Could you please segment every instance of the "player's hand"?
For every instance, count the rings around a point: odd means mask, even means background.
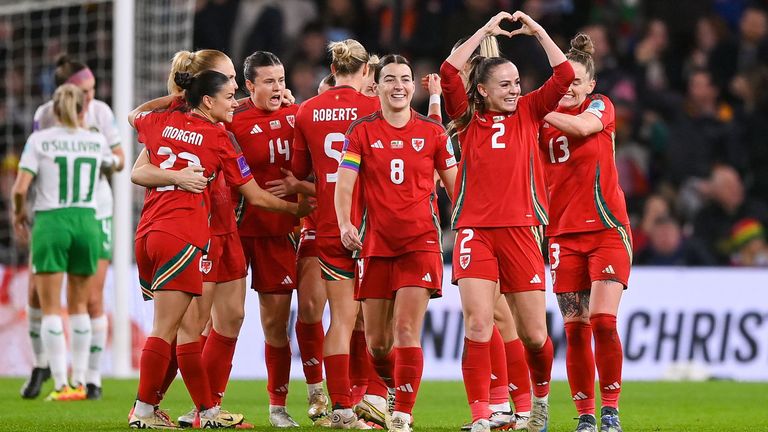
[[[16,237],[22,244],[28,244],[29,238],[29,225],[26,212],[27,211],[23,211],[18,214],[14,214],[14,219],[13,226]]]
[[[283,90],[282,101],[282,105],[285,106],[289,106],[294,104],[296,99],[295,98],[292,94],[291,90],[287,88]]]
[[[356,227],[352,223],[348,223],[340,227],[341,237],[342,243],[347,250],[354,251],[361,250],[363,245],[359,237],[359,233]]]
[[[427,75],[422,78],[421,83],[423,88],[428,91],[429,95],[441,95],[442,93],[441,84],[440,86],[441,81],[439,75],[434,73],[432,73]]]
[[[283,168],[281,168],[281,172],[286,175],[284,178],[266,182],[267,189],[266,190],[275,196],[280,198],[297,193],[297,189],[300,183],[300,181],[295,177],[291,171]]]
[[[508,31],[501,28],[501,24],[506,20],[510,21],[514,21],[513,16],[507,12],[500,12],[492,18],[481,29],[485,36],[495,36],[502,35],[510,37],[515,33]]]
[[[297,210],[295,216],[299,218],[303,217],[309,214],[316,209],[317,205],[316,199],[312,197],[303,197],[298,203]]]
[[[516,22],[520,22],[522,25],[522,27],[513,31],[509,35],[509,37],[522,34],[523,35],[533,36],[539,33],[543,30],[543,27],[526,14],[520,11],[516,11],[512,16],[512,20]]]
[[[175,171],[175,183],[179,188],[188,192],[197,193],[202,193],[208,185],[208,179],[203,175],[204,169],[199,166],[194,165],[185,168],[179,171]]]

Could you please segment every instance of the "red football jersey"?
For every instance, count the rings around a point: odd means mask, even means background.
[[[314,170],[315,176],[317,204],[315,215],[317,226],[317,235],[323,237],[339,237],[339,232],[334,203],[335,184],[345,138],[344,134],[348,129],[352,122],[379,110],[379,98],[368,97],[348,86],[338,86],[330,89],[325,92],[306,101],[300,107],[296,117],[296,127],[294,144],[295,156],[292,167],[293,171],[297,178],[304,179]],[[353,208],[353,222],[360,220],[356,204]]]
[[[550,203],[551,220],[546,233],[550,236],[579,232],[587,232],[629,224],[624,194],[620,186],[614,159],[615,153],[615,114],[613,105],[609,99],[602,95],[597,94],[588,96],[581,106],[571,110],[558,107],[557,112],[576,115],[586,111],[596,116],[603,123],[603,130],[587,137],[568,136],[545,121],[540,129],[539,141],[541,156],[545,163]]]
[[[290,169],[293,152],[294,127],[298,105],[283,107],[276,111],[265,111],[257,108],[249,98],[235,110],[232,122],[226,126],[235,136],[249,165],[253,170],[253,176],[260,187],[267,189],[266,182],[273,180],[281,179],[285,176],[280,169]],[[289,214],[270,211],[246,204],[243,198],[237,194],[236,209],[239,234],[245,237],[260,237],[277,236],[290,233],[298,223],[298,219]],[[295,194],[283,199],[293,202],[298,201]]]
[[[151,163],[163,169],[179,170],[192,165],[203,166],[206,178],[212,178],[220,172],[231,187],[241,186],[253,178],[249,167],[232,137],[223,127],[195,114],[173,110],[141,113],[134,122],[140,142],[144,143]],[[173,186],[146,189],[144,206],[135,238],[140,238],[152,231],[162,231],[173,235],[201,249],[206,249],[210,237],[209,220],[211,213],[211,186],[201,194],[186,192]]]
[[[545,115],[556,108],[561,97],[567,90],[574,76],[572,67],[567,61],[555,67],[553,76],[540,88],[519,98],[516,111],[509,114],[489,112],[482,114],[476,113],[466,128],[458,134],[462,150],[456,184],[452,225],[454,229],[465,227],[501,227],[546,225],[548,221],[547,209],[548,205],[543,168],[537,146],[539,124]],[[457,69],[445,61],[441,67],[441,81],[446,97],[446,110],[454,119],[464,113],[461,108],[467,106],[466,95]]]
[[[222,176],[212,181],[211,190],[211,235],[224,235],[237,231],[237,226],[235,218],[234,206],[231,199],[231,190]]]
[[[410,122],[398,129],[383,119],[382,112],[376,112],[353,123],[348,131],[346,148],[340,168],[359,170],[358,182],[363,192],[364,211],[360,228],[360,234],[363,241],[362,257],[378,256],[391,257],[414,251],[442,252],[440,222],[434,204],[436,198],[434,176],[435,170],[443,171],[456,165],[452,144],[442,125],[412,110]]]

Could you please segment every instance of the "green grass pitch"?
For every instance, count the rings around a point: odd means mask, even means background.
[[[705,382],[697,383],[641,382],[625,382],[621,400],[622,425],[626,432],[655,431],[768,431],[768,383]],[[42,401],[44,394],[37,400],[21,400],[18,392],[23,379],[0,379],[0,431],[127,431],[127,416],[137,388],[136,380],[105,380],[103,401],[68,402],[56,403]],[[458,427],[468,419],[469,413],[462,384],[458,382],[423,382],[414,413],[416,431],[458,431]],[[264,381],[233,381],[228,388],[224,406],[232,411],[245,413],[247,420],[256,425],[256,430],[276,430],[267,426],[267,398]],[[575,426],[576,412],[569,398],[567,384],[563,382],[554,382],[552,388],[549,431],[554,432],[570,432]],[[288,410],[302,426],[298,431],[314,430],[305,415],[306,393],[304,383],[292,382]],[[174,418],[190,410],[191,404],[181,379],[177,377],[163,405]],[[44,388],[44,392],[50,391],[53,384],[49,381]]]

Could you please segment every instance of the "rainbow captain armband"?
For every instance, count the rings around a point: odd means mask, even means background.
[[[360,155],[347,151],[344,154],[341,162],[339,166],[341,168],[346,168],[358,172],[360,168],[360,163],[361,159]]]

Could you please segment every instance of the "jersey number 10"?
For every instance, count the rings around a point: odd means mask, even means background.
[[[97,174],[97,160],[92,157],[81,157],[74,159],[73,165],[72,196],[69,196],[68,173],[68,158],[64,156],[58,156],[53,160],[59,167],[59,204],[67,204],[71,198],[71,203],[76,203],[81,202],[88,203],[92,201],[94,188]],[[81,200],[82,190],[81,182],[83,177],[82,173],[84,166],[88,168],[87,176],[88,184],[85,190],[87,195]]]

